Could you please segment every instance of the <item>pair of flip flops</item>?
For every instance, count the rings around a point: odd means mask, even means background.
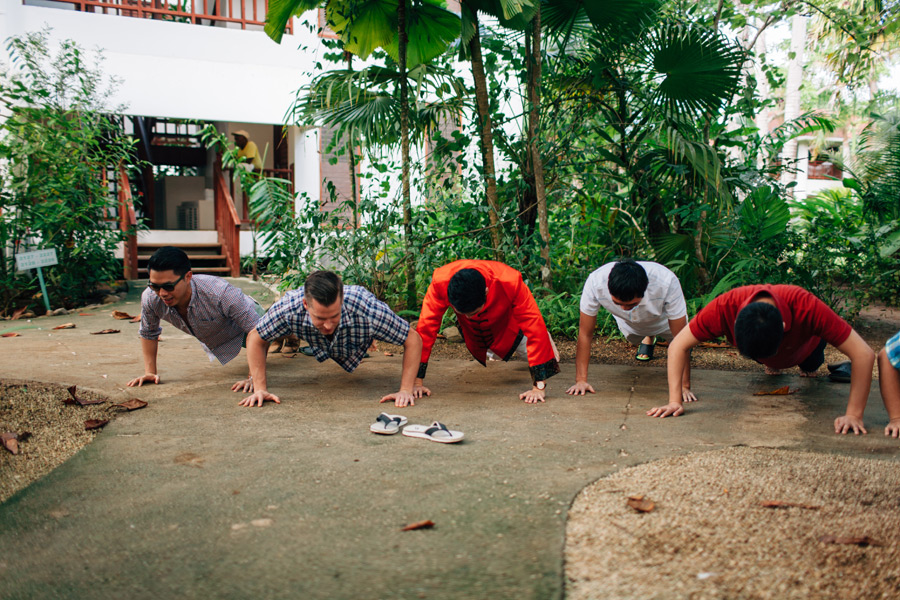
[[[646,362],[652,360],[656,343],[656,338],[653,338],[653,341],[649,344],[641,343],[639,346],[635,356],[635,359],[639,361]]]
[[[828,364],[827,367],[829,371],[829,378],[831,381],[843,383],[850,383],[851,379],[851,361],[844,361],[844,362],[832,364]]]
[[[400,415],[393,415],[385,413],[381,413],[370,427],[370,431],[377,434],[392,435],[402,431],[403,435],[420,438],[442,443],[453,443],[461,441],[464,437],[463,432],[451,430],[441,423],[435,421],[430,426],[422,425],[407,425],[407,417]]]

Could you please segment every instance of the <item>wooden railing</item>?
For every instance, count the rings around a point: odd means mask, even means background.
[[[268,0],[184,0],[52,0],[56,2],[74,5],[77,11],[198,24],[235,23],[246,29],[248,25],[261,27],[265,25],[265,19],[268,8]],[[288,20],[285,33],[292,34],[292,20]]]
[[[226,183],[222,168],[221,157],[216,157],[214,176],[215,220],[218,236],[218,243],[222,245],[222,252],[225,256],[232,277],[240,277],[240,221]]]
[[[123,248],[123,277],[127,280],[136,279],[138,275],[137,222],[131,192],[131,186],[124,164],[120,163],[118,170],[119,229],[126,235]]]

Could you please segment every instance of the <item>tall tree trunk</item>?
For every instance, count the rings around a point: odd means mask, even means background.
[[[475,32],[469,44],[471,57],[482,152],[482,160],[491,227],[491,238],[496,260],[502,260],[502,253],[500,247],[499,216],[499,203],[497,191],[493,152],[492,123],[490,112],[486,79],[481,51],[479,26],[476,15],[474,23]]]
[[[398,25],[399,29],[398,38],[400,85],[400,116],[401,138],[402,181],[403,225],[404,229],[406,260],[407,298],[406,308],[413,311],[418,305],[416,287],[416,259],[411,247],[412,235],[411,214],[409,158],[409,110],[407,64],[407,45],[408,41],[407,28],[407,0],[401,0],[398,4]]]
[[[763,99],[767,99],[771,97],[771,92],[768,79],[762,67],[763,65],[759,62],[766,53],[766,39],[764,31],[760,31],[756,38],[754,50],[757,60],[753,62],[754,66],[754,71],[759,97]],[[755,117],[755,124],[761,137],[769,134],[770,114],[768,107],[761,107]],[[758,167],[764,167],[765,158],[761,153],[758,157]],[[757,17],[756,22],[757,29],[761,29],[762,21]]]
[[[541,60],[541,21],[540,2],[536,6],[536,12],[532,22],[531,48],[529,70],[528,92],[530,107],[528,130],[528,142],[533,168],[537,205],[538,224],[541,241],[541,247],[540,252],[542,261],[541,278],[543,287],[552,289],[551,263],[549,249],[550,236],[549,232],[548,211],[542,160],[540,154],[540,146],[538,137],[540,112]]]
[[[348,134],[347,147],[349,172],[351,188],[351,198],[353,206],[352,225],[355,230],[359,227],[359,213],[357,183],[356,170],[355,139],[354,131],[351,129]],[[348,71],[352,70],[352,53],[345,51],[344,55],[347,65]]]
[[[798,14],[792,17],[791,39],[789,60],[787,70],[785,100],[784,122],[787,123],[798,118],[800,114],[800,90],[803,74],[803,52],[806,40],[806,17]],[[796,175],[793,171],[797,160],[797,151],[798,145],[796,139],[792,139],[785,144],[782,153],[782,163],[785,168],[781,176],[781,183],[785,185],[795,180]]]

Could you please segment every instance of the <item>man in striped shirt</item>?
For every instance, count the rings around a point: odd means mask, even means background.
[[[391,311],[387,305],[361,286],[343,286],[339,275],[329,271],[316,271],[309,275],[302,289],[289,292],[271,307],[247,338],[248,360],[254,384],[254,393],[240,402],[242,406],[262,406],[265,401],[280,403],[279,397],[267,391],[266,360],[268,343],[291,333],[308,342],[313,354],[319,362],[332,359],[348,372],[353,372],[359,365],[374,339],[404,347],[400,388],[397,392],[383,396],[381,402],[393,401],[397,407],[414,405],[413,387],[422,352],[422,341],[418,333],[403,319]]]
[[[179,248],[168,246],[158,249],[148,262],[149,284],[142,297],[140,336],[145,367],[145,374],[130,381],[128,387],[140,386],[144,383],[160,383],[157,365],[158,341],[161,331],[160,320],[165,320],[180,330],[198,339],[212,362],[216,358],[223,366],[239,354],[248,332],[253,330],[263,311],[255,301],[220,277],[193,274],[188,256]],[[252,377],[234,383],[232,391],[252,392]]]

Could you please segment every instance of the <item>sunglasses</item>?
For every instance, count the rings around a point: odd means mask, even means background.
[[[161,284],[157,284],[150,282],[148,283],[148,287],[155,292],[159,292],[160,290],[164,290],[167,292],[173,292],[177,284],[182,281],[187,273],[185,273],[175,281]]]

